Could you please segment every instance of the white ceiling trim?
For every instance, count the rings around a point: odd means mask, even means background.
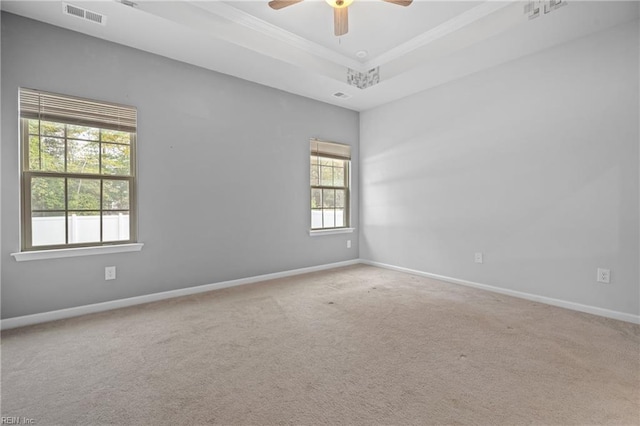
[[[373,58],[364,64],[364,68],[368,70],[385,64],[400,58],[420,48],[479,20],[510,5],[515,1],[520,0],[494,1],[490,0],[465,12],[410,40],[392,49]]]
[[[497,11],[506,7],[520,0],[511,0],[499,1],[489,0],[398,46],[364,63],[359,62],[300,36],[272,24],[227,4],[219,1],[207,2],[188,0],[187,3],[247,28],[288,44],[318,57],[360,72],[365,73],[369,70],[393,61],[402,57],[420,48],[479,20]]]
[[[364,72],[368,69],[359,62],[281,28],[222,2],[218,1],[210,2],[187,1],[187,3],[211,13],[265,35],[286,43],[294,47],[310,53],[319,57],[349,68]]]

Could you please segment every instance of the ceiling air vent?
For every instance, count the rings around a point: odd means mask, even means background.
[[[96,23],[102,25],[106,25],[106,16],[83,8],[66,3],[63,3],[63,13],[67,15],[72,16]]]
[[[343,99],[347,99],[351,98],[351,95],[341,92],[337,92],[333,94],[333,96],[339,98]]]

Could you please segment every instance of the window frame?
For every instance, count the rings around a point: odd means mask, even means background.
[[[137,118],[135,131],[125,131],[130,135],[128,144],[120,143],[119,145],[129,145],[129,175],[114,175],[98,173],[80,173],[66,171],[68,156],[68,141],[75,139],[68,137],[67,126],[72,125],[90,127],[99,129],[101,136],[97,139],[99,154],[99,172],[102,165],[102,143],[113,143],[102,141],[102,130],[117,130],[110,126],[100,126],[94,123],[83,123],[80,118],[76,121],[45,118],[41,117],[35,118],[23,116],[19,110],[20,133],[19,137],[20,145],[20,180],[21,212],[20,216],[21,252],[27,252],[125,245],[137,243]],[[64,214],[65,244],[33,245],[33,218],[31,186],[32,180],[38,177],[52,177],[64,179],[64,208],[52,210],[36,209],[36,212],[51,211]],[[82,210],[69,210],[68,187],[68,179],[100,180],[100,194],[99,209],[93,210],[83,210],[88,212],[95,212],[99,214],[100,241],[69,243],[69,224],[71,212]],[[64,139],[65,145],[65,172],[53,171],[30,170],[29,159],[30,140],[29,125],[30,120],[51,122],[65,125]],[[123,212],[128,211],[129,215],[129,237],[125,240],[104,241],[104,212]],[[104,181],[128,181],[128,210],[120,209],[109,210],[104,208]],[[129,106],[60,94],[50,94],[72,100],[87,101],[104,105],[126,108],[134,108]],[[50,93],[43,91],[24,88],[19,89],[46,94]],[[39,132],[38,137],[42,138],[43,134]]]
[[[320,152],[318,147],[314,153],[313,147],[310,150],[309,176],[310,182],[310,198],[309,203],[311,216],[310,231],[312,233],[342,232],[351,229],[351,208],[350,204],[351,194],[351,164],[350,151],[351,147],[349,145],[315,139],[311,139],[311,144],[328,144],[341,147],[349,150],[349,157],[331,154],[326,152]],[[319,208],[313,208],[313,195],[314,189],[319,189],[322,193],[326,190],[344,190],[344,224],[340,226],[324,227],[324,205]],[[321,158],[342,161],[344,166],[344,175],[343,186],[333,186],[321,185],[321,171],[318,172],[318,185],[314,185],[312,181],[311,172],[312,160],[315,158],[318,162],[318,167],[322,167],[319,162]],[[320,210],[322,213],[322,227],[318,228],[313,227],[313,210]],[[335,204],[335,196],[334,198],[334,208],[328,208],[335,211],[339,208]],[[336,218],[334,215],[334,226],[336,222]]]

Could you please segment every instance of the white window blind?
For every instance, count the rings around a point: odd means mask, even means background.
[[[348,145],[331,142],[322,141],[313,139],[310,143],[310,147],[312,155],[347,160],[351,160],[351,147]]]
[[[109,129],[127,132],[136,132],[137,112],[134,107],[95,101],[29,89],[21,88],[20,93],[20,118],[35,119],[45,121],[60,122],[70,124]]]

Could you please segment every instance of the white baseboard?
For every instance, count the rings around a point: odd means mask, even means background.
[[[47,312],[5,319],[0,321],[0,330],[5,330],[30,325],[95,313],[162,300],[264,281],[352,265],[359,263],[407,273],[502,294],[546,304],[632,323],[640,324],[640,316],[562,300],[492,286],[435,274],[363,259],[354,259],[352,260],[274,273],[215,283],[116,300]]]
[[[591,314],[623,321],[631,323],[640,324],[640,315],[635,315],[606,309],[542,296],[502,288],[478,283],[449,277],[406,268],[382,263],[369,260],[361,259],[360,262],[364,264],[407,273],[452,283],[489,291],[528,300]]]
[[[359,259],[339,262],[256,276],[180,289],[116,300],[53,311],[4,319],[0,321],[0,329],[3,330],[68,318],[131,306],[178,297],[200,293],[231,287],[298,275],[308,273],[352,265],[360,263]]]

